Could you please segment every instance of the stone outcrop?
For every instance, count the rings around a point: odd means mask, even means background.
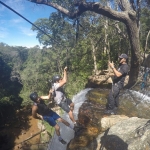
[[[95,88],[102,87],[110,88],[112,83],[112,81],[111,77],[113,76],[113,72],[111,72],[108,70],[104,70],[102,71],[98,71],[92,75],[88,77],[88,81],[86,85],[87,89],[89,87]]]
[[[101,131],[106,131],[106,130],[114,125],[120,121],[122,121],[127,119],[130,118],[124,115],[110,115],[112,116],[103,117],[101,120]]]
[[[118,115],[104,115],[105,106],[107,101],[108,90],[100,89],[97,88],[89,91],[87,95],[87,99],[82,105],[79,110],[78,118],[80,123],[81,127],[75,134],[75,138],[71,140],[67,147],[67,150],[150,150],[150,126],[149,113],[150,113],[149,109],[150,103],[143,103],[138,101],[136,97],[136,92],[131,94],[135,96],[130,99],[131,91],[120,98],[120,106],[117,113]],[[147,116],[145,120],[144,118]]]
[[[88,77],[88,81],[86,85],[86,88],[111,88],[112,84],[112,81],[114,74],[112,70],[113,69],[108,69],[110,70],[96,71],[98,72]],[[126,85],[128,83],[129,77],[128,75],[125,80],[125,84],[123,85]]]
[[[149,150],[150,148],[150,121],[149,119],[145,119],[134,117],[130,117],[132,118],[128,118],[121,120],[111,127],[107,129],[104,133],[100,134],[97,138],[97,146],[96,150]],[[111,119],[115,120],[112,118],[108,118],[106,119],[104,124],[108,124],[106,123],[108,120],[108,123]],[[119,117],[120,119],[120,115],[115,117]]]

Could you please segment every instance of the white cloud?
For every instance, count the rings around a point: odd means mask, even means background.
[[[24,27],[19,27],[21,31],[24,35],[31,36],[36,36],[36,32],[33,32],[30,28]]]

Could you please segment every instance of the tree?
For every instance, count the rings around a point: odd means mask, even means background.
[[[100,14],[114,20],[117,20],[125,24],[128,34],[130,42],[131,50],[131,64],[129,77],[129,86],[133,85],[136,81],[137,80],[140,62],[139,55],[138,55],[140,51],[139,36],[139,21],[140,3],[141,1],[140,0],[136,0],[136,4],[133,0],[122,0],[114,1],[114,4],[112,0],[111,3],[112,5],[113,3],[115,7],[115,2],[119,7],[118,11],[113,9],[99,2],[92,2],[84,0],[68,1],[54,0],[56,1],[50,0],[29,0],[32,2],[39,4],[44,4],[54,8],[62,13],[66,15],[71,19],[74,19],[82,15],[84,12],[89,11],[96,12],[94,13]],[[69,3],[71,6],[69,9]],[[67,7],[68,5],[68,8],[65,7]]]
[[[140,22],[141,20],[140,31],[141,31],[140,36],[141,45],[143,54],[143,62],[144,62],[146,55],[147,54],[149,53],[150,45],[150,37],[149,39],[150,34],[150,30],[149,26],[150,22],[150,9],[149,9],[145,7],[141,9],[141,13]]]

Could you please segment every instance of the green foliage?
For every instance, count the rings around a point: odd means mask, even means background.
[[[43,121],[44,126],[47,132],[52,136],[54,135],[55,128],[49,125],[49,123],[45,121]]]
[[[141,24],[141,28],[140,37],[141,45],[142,53],[145,49],[146,39],[147,35],[150,30],[149,26],[150,22],[150,10],[148,8],[144,8],[140,11],[142,11],[141,14],[141,19],[140,17]],[[147,49],[146,53],[149,53],[150,51],[150,38],[149,36],[147,43]]]
[[[18,74],[15,74],[14,71],[15,69],[19,68],[20,64],[18,65],[17,66],[19,59],[17,56],[15,60],[13,55],[18,56],[16,52],[17,51],[10,51],[15,48],[8,47],[10,46],[4,44],[0,44],[0,69],[1,67],[0,76],[0,115],[0,120],[2,120],[0,123],[0,125],[4,124],[7,122],[6,118],[10,117],[15,113],[15,109],[20,107],[21,103],[22,103],[22,99],[19,95],[20,90],[21,92],[22,86],[18,81],[20,80]]]
[[[26,106],[32,103],[29,98],[30,93],[34,91],[38,92],[39,95],[47,95],[50,87],[49,80],[56,74],[62,74],[63,69],[67,64],[68,70],[68,81],[65,87],[67,95],[71,98],[78,92],[84,88],[88,78],[92,73],[95,68],[95,63],[98,70],[107,69],[107,64],[108,60],[118,63],[118,54],[125,53],[129,54],[130,45],[126,31],[126,29],[124,25],[92,12],[86,12],[79,17],[73,20],[71,20],[59,12],[55,12],[50,15],[49,19],[43,18],[37,20],[35,24],[49,35],[49,37],[39,31],[34,27],[31,28],[37,32],[37,37],[40,43],[41,43],[45,46],[41,49],[37,46],[32,48],[20,47],[11,47],[4,43],[0,43],[0,69],[1,67],[0,76],[0,112],[1,116],[5,116],[7,108],[14,111],[22,106]],[[144,51],[147,33],[149,32],[150,16],[150,12],[149,8],[143,7],[141,13],[141,28],[140,35],[141,49]],[[67,0],[58,2],[70,10],[75,9],[71,5],[73,1]],[[150,53],[150,37],[148,43],[147,53]],[[118,34],[116,27],[117,24],[121,32]]]
[[[106,59],[101,59],[103,60],[99,60],[98,63],[98,69],[100,70],[107,69],[108,65],[108,60]]]

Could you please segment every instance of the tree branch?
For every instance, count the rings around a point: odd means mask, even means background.
[[[115,23],[111,24],[109,22],[109,25],[115,27],[119,35],[120,35],[124,38],[128,38],[127,37],[121,30],[119,26],[117,20]]]
[[[144,53],[144,61],[145,59],[145,55],[147,48],[148,39],[150,34],[150,29],[148,33],[149,34],[147,34],[145,46]]]
[[[42,133],[41,132],[45,131],[45,129],[42,129],[42,130],[29,137],[23,141],[19,143],[15,144],[18,145],[29,140],[38,135]]]
[[[124,11],[130,11],[131,9],[131,5],[128,0],[119,0],[118,4],[121,10]]]
[[[50,6],[54,8],[62,13],[66,15],[71,19],[72,19],[76,18],[82,14],[87,11],[91,11],[96,13],[99,14],[103,15],[109,18],[123,22],[125,22],[125,21],[128,17],[128,13],[124,12],[119,12],[112,9],[110,7],[101,5],[99,2],[93,2],[77,1],[74,5],[79,8],[76,11],[72,12],[68,11],[68,10],[61,6],[56,3],[51,2],[48,0],[27,0],[33,2],[37,4],[42,4]]]
[[[141,4],[141,0],[137,0],[137,24],[139,28],[140,22],[140,13],[141,9],[140,4]]]
[[[48,0],[28,0],[28,1],[38,4],[42,4],[53,7],[54,9],[58,10],[62,13],[68,16],[70,16],[70,12],[66,9],[56,3],[51,2]]]
[[[133,10],[136,11],[136,7],[134,1],[135,0],[130,0],[130,4],[131,4]]]

